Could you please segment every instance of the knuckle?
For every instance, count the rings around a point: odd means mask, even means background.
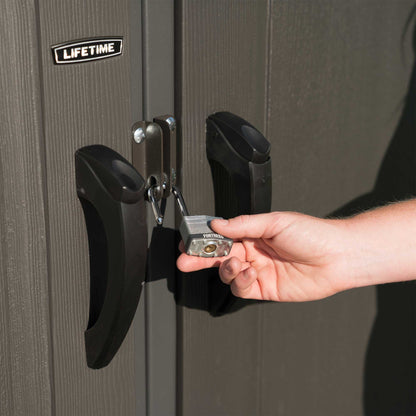
[[[237,288],[233,288],[231,285],[231,291],[234,296],[244,299],[247,299],[248,297],[247,292]]]
[[[231,291],[234,296],[239,297],[243,297],[240,294],[240,290],[234,283],[234,281],[230,286]]]
[[[220,273],[224,274],[225,275],[229,274],[228,271],[228,267],[229,261],[225,261],[220,265],[219,269]]]
[[[237,297],[243,298],[247,298],[247,290],[240,287],[238,283],[238,280],[234,280],[231,284],[230,287],[232,294]]]
[[[232,278],[225,272],[220,267],[219,274],[220,278],[223,283],[228,284],[232,281]]]
[[[273,235],[277,235],[290,226],[296,219],[296,217],[291,213],[287,212],[283,213],[276,212],[271,214],[271,222],[270,226],[271,234]]]
[[[251,222],[251,218],[250,215],[242,215],[235,218],[236,222],[236,226],[237,225],[243,228],[243,229],[249,226]]]

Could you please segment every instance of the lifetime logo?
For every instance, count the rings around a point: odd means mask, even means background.
[[[52,49],[55,63],[58,64],[79,63],[108,58],[120,55],[122,54],[123,44],[123,39],[120,37],[116,37],[112,38],[100,38],[69,42],[53,46]]]

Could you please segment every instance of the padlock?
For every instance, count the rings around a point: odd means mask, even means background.
[[[222,219],[217,217],[202,215],[189,215],[184,199],[180,191],[177,187],[172,187],[172,192],[177,202],[182,218],[182,222],[179,229],[185,248],[186,253],[189,255],[203,257],[218,257],[227,256],[230,252],[233,244],[233,240],[216,233],[210,228],[210,224],[213,219]]]

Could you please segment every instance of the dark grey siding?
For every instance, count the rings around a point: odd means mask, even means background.
[[[181,0],[178,11],[177,46],[179,55],[177,108],[182,130],[183,188],[192,213],[213,214],[213,195],[209,167],[205,158],[204,124],[206,116],[215,111],[226,110],[239,114],[263,131],[272,143],[273,173],[273,210],[296,210],[323,217],[365,193],[372,192],[383,159],[403,109],[413,58],[410,46],[411,31],[402,38],[414,1],[226,1],[193,1]],[[383,360],[373,362],[373,373],[369,367],[373,345],[369,341],[377,311],[375,287],[343,293],[326,300],[302,304],[273,304],[252,306],[228,316],[213,318],[203,311],[184,308],[180,312],[181,344],[179,407],[183,415],[338,415],[347,416],[364,414],[364,402],[369,414],[382,414],[374,399],[391,414],[405,414],[414,385],[409,375],[409,384],[400,386],[404,393],[390,400],[377,377],[391,387],[396,383],[381,371]],[[387,402],[396,400],[402,403],[402,413],[393,412]],[[397,342],[407,351],[413,340],[407,336]],[[410,329],[414,318],[410,313],[400,315]],[[398,303],[390,305],[390,314],[400,302],[396,295]],[[388,349],[378,355],[388,358]],[[382,338],[377,345],[386,345]]]
[[[42,121],[38,36],[35,1],[16,2],[7,0],[2,6],[0,21],[2,44],[0,51],[0,80],[1,84],[0,107],[1,132],[0,145],[0,414],[22,416],[29,414],[52,416],[52,400],[53,382],[50,378],[51,368],[51,358],[49,311],[48,298],[47,233],[43,163],[44,139]]]
[[[83,215],[75,192],[74,153],[78,147],[98,143],[112,147],[127,158],[131,157],[130,127],[133,120],[142,119],[141,76],[141,28],[140,2],[126,1],[73,1],[65,2],[45,1],[6,2],[1,15],[2,38],[1,61],[1,110],[2,130],[0,164],[1,170],[0,215],[1,245],[0,314],[1,330],[0,413],[5,416],[24,415],[124,415],[145,414],[145,394],[144,312],[142,307],[136,319],[137,342],[142,346],[142,354],[135,354],[134,331],[130,331],[117,356],[107,368],[97,371],[86,368],[84,334],[87,323],[89,299],[89,266],[87,242]],[[52,59],[51,46],[63,42],[99,36],[124,36],[124,54],[116,58],[76,65],[55,66]]]

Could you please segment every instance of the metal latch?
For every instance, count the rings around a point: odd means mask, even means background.
[[[132,128],[133,144],[133,166],[140,169],[141,173],[146,178],[146,198],[151,204],[153,213],[157,224],[163,225],[164,213],[166,205],[166,198],[172,193],[172,188],[176,183],[176,122],[173,116],[169,115],[165,115],[154,118],[153,122],[141,121],[134,124]]]
[[[176,122],[173,116],[169,115],[154,117],[153,122],[139,121],[132,126],[133,144],[133,164],[143,175],[146,181],[145,190],[145,197],[151,204],[153,213],[157,224],[162,226],[166,207],[166,198],[173,194],[182,217],[182,222],[180,226],[180,231],[187,253],[194,256],[211,257],[227,256],[230,252],[234,241],[216,233],[210,228],[210,221],[216,217],[201,215],[193,216],[188,213],[182,193],[176,185]]]

